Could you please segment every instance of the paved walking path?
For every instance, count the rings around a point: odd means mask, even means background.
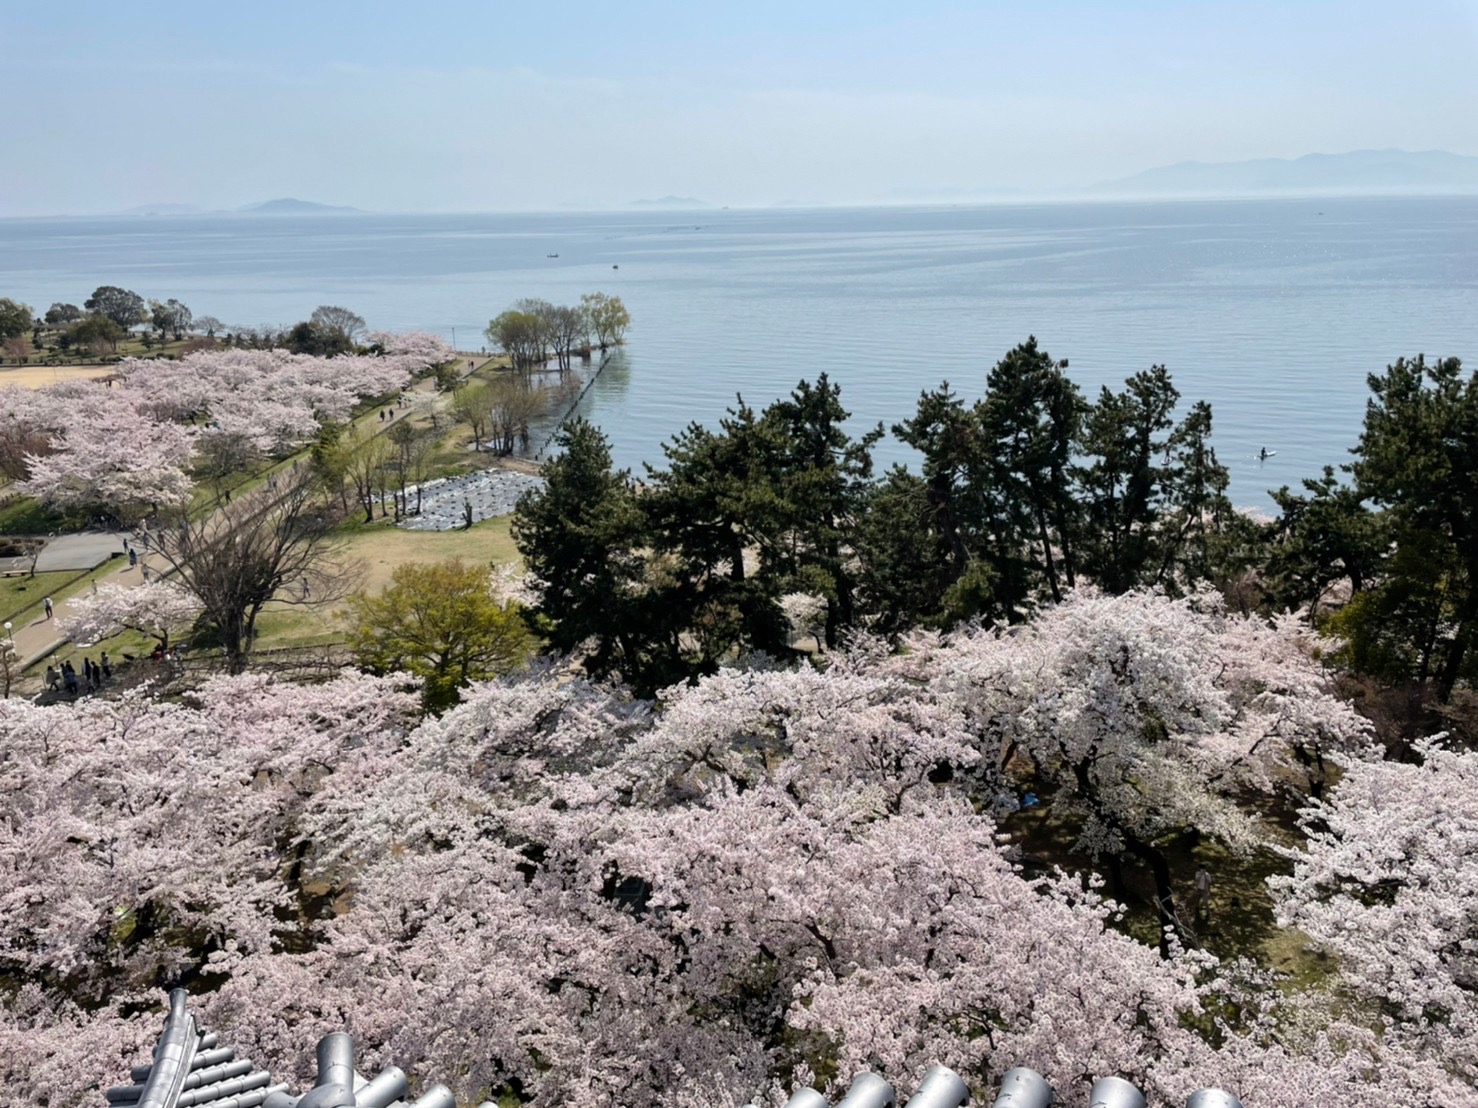
[[[28,616],[24,626],[18,623],[12,628],[11,636],[19,658],[18,670],[22,671],[46,657],[68,641],[57,627],[57,620],[73,611],[74,601],[91,595],[91,587],[84,586],[69,598],[55,601],[52,619],[47,617],[43,610]],[[119,560],[119,568],[97,580],[132,586],[143,582],[143,571],[141,567],[130,568],[126,557]],[[151,578],[156,575],[158,567],[151,561],[149,565]],[[121,539],[114,543],[111,549],[122,550]]]

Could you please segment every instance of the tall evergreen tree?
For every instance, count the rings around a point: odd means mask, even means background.
[[[1012,350],[989,372],[985,398],[975,411],[998,485],[1009,505],[1014,541],[1023,547],[1035,546],[1054,601],[1061,601],[1064,587],[1075,586],[1075,556],[1076,511],[1070,477],[1070,467],[1084,407],[1079,389],[1063,374],[1068,362],[1058,362],[1039,347],[1034,336]]]
[[[1179,397],[1163,364],[1129,377],[1122,392],[1114,393],[1106,387],[1085,415],[1079,441],[1080,462],[1074,473],[1083,519],[1081,547],[1084,571],[1104,589],[1118,594],[1140,584],[1146,566],[1154,557],[1164,470],[1160,460],[1168,455],[1169,441],[1165,435],[1173,426],[1172,414]]]
[[[828,647],[836,647],[841,631],[856,624],[856,563],[850,535],[863,505],[872,470],[871,449],[884,434],[881,425],[854,440],[842,427],[850,414],[840,404],[840,388],[822,374],[815,385],[802,380],[789,398],[771,404],[764,416],[784,445],[779,491],[790,515],[784,564],[797,591],[817,593],[826,599],[825,639]]]
[[[581,648],[585,671],[598,678],[618,675],[645,692],[663,684],[664,661],[676,653],[675,635],[660,636],[655,644],[649,617],[648,569],[644,517],[626,472],[613,471],[607,439],[598,429],[578,417],[559,431],[555,440],[560,452],[544,466],[545,487],[520,497],[512,525],[512,536],[529,570],[539,581],[539,602],[534,606],[535,629],[558,651],[569,653]]]
[[[1446,702],[1459,678],[1471,673],[1474,638],[1478,631],[1478,480],[1478,377],[1463,374],[1458,358],[1446,358],[1429,363],[1420,355],[1413,359],[1400,358],[1382,374],[1368,376],[1371,393],[1353,468],[1360,495],[1385,508],[1391,518],[1399,563],[1432,578],[1432,566],[1445,567],[1440,576],[1451,609],[1434,648],[1437,699]],[[1429,546],[1432,556],[1421,559],[1399,559],[1400,550],[1409,546]],[[1394,571],[1384,588],[1407,589]]]

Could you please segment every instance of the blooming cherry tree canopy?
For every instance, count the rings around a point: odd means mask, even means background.
[[[1084,742],[1100,743],[1133,790],[1226,820],[1216,772],[1262,763],[1264,742],[1326,727],[1336,742],[1361,740],[1330,707],[1297,718],[1278,704],[1310,662],[1300,650],[1275,648],[1245,676],[1220,653],[1249,630],[1216,612],[1142,596],[1073,599],[1029,632],[919,640],[901,657],[863,641],[823,671],[750,664],[644,702],[554,668],[478,687],[440,719],[416,720],[414,691],[395,679],[349,675],[308,687],[251,676],[216,681],[182,704],[133,696],[44,707],[0,701],[0,920],[0,976],[27,984],[0,1000],[0,1075],[21,1099],[69,1104],[112,1082],[155,1030],[159,984],[190,980],[204,1018],[277,1076],[307,1079],[305,1041],[346,1026],[360,1043],[366,1069],[395,1063],[418,1078],[451,1079],[463,1100],[508,1097],[543,1108],[569,1104],[735,1105],[810,1083],[834,1090],[855,1069],[874,1068],[911,1084],[935,1061],[955,1067],[983,1095],[1010,1065],[1033,1065],[1058,1085],[1065,1108],[1086,1108],[1087,1074],[1118,1072],[1145,1088],[1157,1108],[1210,1084],[1234,1090],[1256,1108],[1470,1102],[1472,1090],[1444,1037],[1383,1030],[1367,1008],[1342,1015],[1283,994],[1266,976],[1170,945],[1165,955],[1115,928],[1119,910],[1091,878],[1022,872],[977,802],[1011,741],[1050,765]],[[1423,1019],[1456,1012],[1457,973],[1421,998]],[[1399,955],[1395,942],[1347,960],[1358,982]],[[1434,898],[1402,917],[1413,925],[1447,928]],[[1171,758],[1135,745],[1175,748],[1190,783],[1170,782]],[[1053,685],[1053,674],[1072,674],[1092,691],[1078,699]],[[1403,841],[1443,849],[1435,824]],[[1108,781],[1102,810],[1128,821]],[[1129,779],[1157,758],[1164,766],[1139,787]]]
[[[172,634],[194,621],[201,611],[201,604],[189,591],[172,581],[158,578],[135,586],[112,583],[103,584],[94,592],[71,601],[69,613],[58,619],[58,628],[78,645],[89,645],[130,629],[155,638],[163,648],[168,648]]]
[[[359,402],[404,388],[413,376],[440,362],[445,348],[427,336],[411,335],[403,342],[390,342],[390,353],[322,358],[276,350],[256,351],[227,349],[198,351],[177,359],[125,359],[117,366],[117,380],[71,380],[33,390],[11,388],[0,391],[0,435],[5,441],[30,442],[35,434],[44,435],[49,449],[26,457],[28,474],[20,489],[61,507],[102,508],[131,521],[158,507],[176,506],[188,500],[191,482],[187,472],[196,451],[222,435],[260,452],[281,452],[311,441],[323,421],[347,419]]]

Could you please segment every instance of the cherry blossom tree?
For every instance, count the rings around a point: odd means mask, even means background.
[[[456,357],[456,351],[440,337],[426,332],[406,332],[372,331],[366,337],[370,346],[382,349],[386,354],[410,356],[422,362],[428,368],[444,363]]]
[[[151,636],[167,651],[173,634],[192,623],[202,610],[199,600],[186,589],[172,581],[157,578],[139,585],[103,584],[94,593],[73,599],[67,614],[57,620],[58,629],[76,644],[90,645],[128,630]]]
[[[1272,879],[1281,925],[1296,927],[1338,958],[1346,983],[1376,1004],[1400,1037],[1416,1040],[1424,1051],[1445,1059],[1469,1081],[1478,1085],[1478,754],[1445,749],[1438,741],[1428,741],[1420,746],[1421,764],[1343,760],[1344,775],[1330,797],[1306,810],[1307,842],[1294,853],[1294,873]]]
[[[153,418],[138,408],[126,390],[109,388],[90,382],[68,382],[44,391],[37,414],[50,434],[49,454],[28,456],[29,477],[17,487],[46,503],[65,508],[108,511],[128,523],[156,508],[182,504],[188,499],[191,483],[185,472],[194,448],[194,433],[190,428]]]
[[[1009,1065],[1032,1064],[1057,1084],[1064,1108],[1086,1108],[1088,1074],[1118,1072],[1145,1087],[1154,1108],[1183,1104],[1192,1089],[1219,1084],[1258,1108],[1471,1102],[1472,1079],[1448,1059],[1449,1033],[1415,1035],[1309,993],[1287,994],[1265,973],[1170,944],[1164,954],[1117,929],[1119,910],[1092,876],[1026,876],[975,799],[997,781],[1003,741],[1042,752],[1088,739],[1091,714],[1127,730],[1148,725],[1150,697],[1163,697],[1162,729],[1135,739],[1101,724],[1095,741],[1127,767],[1136,740],[1146,765],[1175,753],[1189,762],[1184,790],[1146,773],[1148,798],[1219,813],[1217,775],[1281,773],[1268,747],[1317,720],[1340,742],[1331,708],[1300,718],[1281,698],[1323,694],[1291,626],[1245,627],[1201,606],[1149,598],[1074,597],[1034,629],[917,640],[901,657],[868,639],[830,655],[828,669],[782,669],[759,657],[647,703],[554,666],[477,687],[443,717],[416,722],[415,691],[395,679],[351,675],[300,687],[253,675],[216,681],[181,703],[133,695],[50,706],[0,702],[0,978],[24,983],[0,998],[0,1071],[21,1101],[75,1103],[117,1079],[156,1032],[159,983],[190,982],[205,1020],[277,1075],[305,1078],[316,1035],[348,1027],[367,1065],[400,1064],[418,1084],[446,1080],[464,1100],[509,1098],[525,1104],[782,1104],[781,1090],[812,1082],[832,1093],[854,1068],[877,1068],[906,1086],[934,1061],[956,1067],[982,1100]],[[1092,698],[1050,700],[1054,673],[1089,682]],[[1272,660],[1226,660],[1221,653],[1264,637]],[[1435,819],[1415,838],[1441,857]]]
[[[1246,787],[1268,790],[1333,751],[1365,749],[1369,729],[1351,707],[1333,696],[1306,626],[1293,619],[1269,622],[1226,615],[1213,597],[1174,599],[1153,592],[1103,596],[1081,591],[1040,613],[1031,624],[1001,629],[968,628],[947,636],[914,636],[898,666],[953,698],[996,765],[1044,793],[1069,817],[1082,822],[1078,848],[1115,868],[1125,854],[1149,868],[1165,923],[1175,923],[1173,876],[1161,845],[1173,836],[1191,830],[1215,837],[1234,850],[1247,850],[1260,841],[1254,818],[1237,805],[1235,791]]]
[[[291,354],[281,350],[200,350],[178,359],[125,359],[116,367],[121,381],[67,381],[34,390],[6,389],[0,424],[0,464],[6,473],[23,478],[20,489],[58,507],[105,511],[129,523],[156,509],[179,506],[188,500],[191,484],[188,470],[196,453],[238,461],[250,455],[283,452],[312,441],[325,421],[347,419],[364,399],[393,393],[440,360],[445,349],[427,336],[411,335],[401,344],[395,335],[386,339],[401,352],[325,358]]]

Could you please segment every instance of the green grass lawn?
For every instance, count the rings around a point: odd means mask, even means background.
[[[520,561],[510,535],[511,516],[482,521],[469,530],[446,532],[418,532],[401,529],[384,522],[347,524],[339,531],[345,546],[341,556],[363,568],[359,589],[367,593],[378,593],[388,584],[396,567],[404,564],[441,561],[459,558],[466,562],[502,565]],[[345,605],[328,608],[276,603],[267,606],[258,620],[255,650],[313,646],[343,642],[345,635]]]
[[[411,531],[395,527],[378,520],[373,524],[354,523],[341,528],[348,557],[364,562],[366,573],[363,587],[366,592],[379,592],[389,580],[395,568],[405,563],[443,561],[459,558],[466,562],[502,565],[519,561],[520,557],[510,535],[511,515],[479,522],[470,529],[445,532]]]
[[[98,643],[85,646],[66,643],[31,670],[32,674],[43,672],[46,665],[60,666],[62,662],[70,660],[81,676],[84,658],[90,658],[96,662],[103,651],[109,655],[111,664],[116,667],[124,663],[126,654],[144,658],[152,653],[157,644],[153,638],[134,631],[127,631]]]
[[[51,596],[56,603],[63,597],[60,591],[65,584],[77,576],[77,571],[66,570],[39,573],[32,577],[21,576],[0,578],[0,621],[12,620],[31,605],[37,605],[35,616],[41,613],[39,605],[44,597]]]

